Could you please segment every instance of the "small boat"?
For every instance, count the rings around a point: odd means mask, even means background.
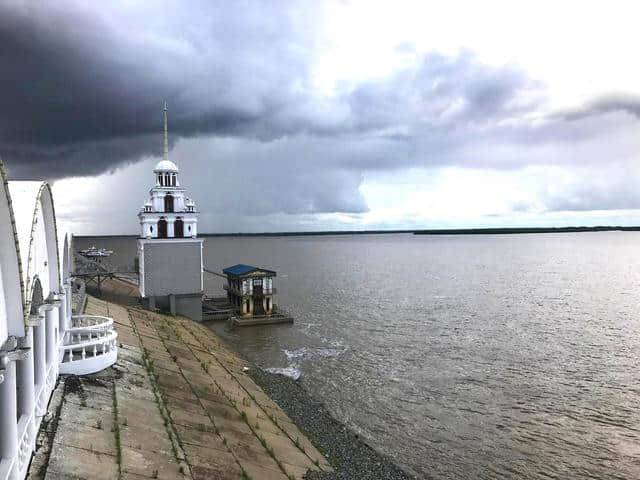
[[[94,246],[90,247],[90,248],[78,251],[80,254],[86,257],[108,257],[113,254],[114,251],[103,248],[97,248]]]

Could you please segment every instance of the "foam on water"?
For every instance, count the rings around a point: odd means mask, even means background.
[[[297,380],[301,377],[301,372],[296,367],[290,366],[289,367],[279,368],[270,368],[264,369],[270,373],[283,375],[293,379],[293,380]]]
[[[284,349],[283,352],[289,361],[302,358],[308,359],[315,358],[331,358],[336,357],[344,353],[347,349],[346,347],[336,348],[330,348],[324,347],[316,348],[302,347],[295,350],[290,350]]]
[[[307,347],[302,347],[302,348],[295,350],[290,350],[284,349],[283,352],[287,358],[287,359],[291,360],[296,358],[300,358],[304,356],[307,351]]]

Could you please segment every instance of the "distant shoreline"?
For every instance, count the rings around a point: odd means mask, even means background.
[[[370,235],[393,234],[436,235],[493,235],[516,234],[559,233],[601,232],[614,231],[640,231],[640,226],[600,226],[588,227],[583,226],[579,227],[513,227],[491,228],[449,229],[413,229],[391,230],[367,230],[333,231],[287,232],[269,232],[247,233],[238,232],[232,233],[207,233],[198,235],[202,237],[275,237],[298,236],[325,236],[348,235]],[[121,234],[113,235],[74,235],[75,238],[100,238],[104,237],[119,238],[137,238],[137,235],[125,235]]]
[[[592,232],[621,231],[640,231],[640,226],[625,227],[619,226],[596,226],[594,227],[536,227],[514,228],[488,228],[466,229],[452,229],[430,230],[417,230],[412,233],[419,235],[471,235],[494,234],[524,234],[547,233],[569,233]]]

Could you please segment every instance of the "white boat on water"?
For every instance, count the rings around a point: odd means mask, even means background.
[[[93,245],[91,248],[85,249],[79,251],[80,254],[86,257],[108,257],[113,254],[114,251],[103,248],[97,248]]]

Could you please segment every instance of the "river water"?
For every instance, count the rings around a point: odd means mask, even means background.
[[[254,364],[301,374],[301,383],[338,417],[368,439],[369,443],[421,478],[464,479],[522,478],[527,479],[640,478],[640,233],[631,232],[559,234],[451,236],[368,235],[293,237],[210,237],[205,240],[205,265],[213,271],[240,262],[277,270],[278,303],[295,316],[295,324],[228,330],[223,323],[210,326]],[[117,249],[113,260],[129,265],[135,253],[135,238],[95,238],[76,241],[77,249],[94,244]],[[206,291],[221,293],[221,280],[206,274]]]

